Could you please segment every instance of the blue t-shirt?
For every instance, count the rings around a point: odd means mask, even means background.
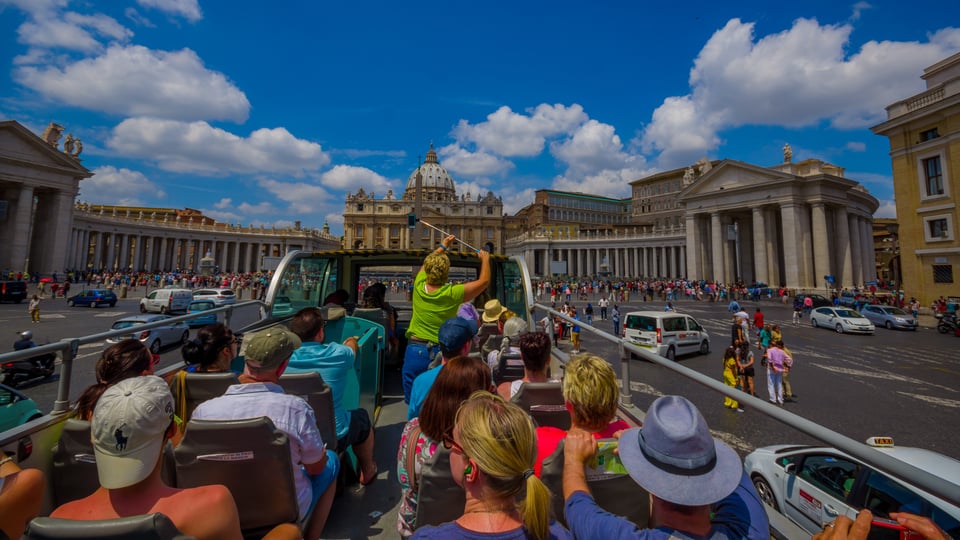
[[[439,539],[490,540],[525,540],[530,538],[522,527],[514,530],[500,533],[487,533],[471,531],[464,528],[455,522],[449,522],[436,526],[423,526],[414,532],[412,539]],[[571,533],[555,522],[551,522],[549,540],[573,540]]]
[[[331,388],[336,422],[337,438],[341,439],[348,434],[350,422],[350,412],[343,407],[343,397],[346,386],[348,373],[355,368],[355,356],[353,350],[345,345],[337,343],[303,342],[300,348],[294,351],[286,371],[288,373],[318,372],[326,383]]]
[[[408,407],[408,420],[418,417],[422,406],[428,393],[436,379],[443,365],[441,365],[423,372],[414,379],[410,395],[410,399]]]

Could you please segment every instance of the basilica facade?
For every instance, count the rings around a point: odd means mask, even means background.
[[[440,164],[432,144],[424,162],[410,174],[404,192],[398,197],[391,190],[379,198],[361,187],[354,193],[347,193],[344,215],[344,247],[348,249],[426,249],[438,246],[444,235],[436,229],[458,236],[458,241],[452,249],[467,251],[484,248],[493,253],[503,253],[504,220],[502,199],[488,191],[485,195],[465,193],[458,194],[451,176]]]

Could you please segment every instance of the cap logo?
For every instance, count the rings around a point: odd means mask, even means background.
[[[121,451],[125,450],[128,441],[128,437],[124,436],[121,428],[117,428],[114,432],[114,436],[116,440],[116,450]]]

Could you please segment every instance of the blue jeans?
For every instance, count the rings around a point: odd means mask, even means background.
[[[414,379],[420,374],[427,370],[431,361],[439,350],[438,346],[429,347],[425,344],[410,341],[408,344],[405,352],[402,370],[402,386],[404,394],[404,402],[409,405],[410,395]]]

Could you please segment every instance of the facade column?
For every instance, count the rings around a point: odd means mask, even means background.
[[[686,246],[680,246],[679,269],[679,273],[677,277],[685,278],[688,274],[687,267],[687,250]]]
[[[790,288],[801,288],[799,272],[802,255],[800,251],[800,240],[798,234],[799,224],[798,205],[792,202],[781,204],[780,210],[782,222],[783,234],[784,272],[786,280],[786,286]]]
[[[13,232],[10,248],[10,269],[24,270],[30,256],[29,251],[32,232],[34,193],[33,187],[22,185],[19,192],[16,209],[14,215]]]
[[[854,286],[863,282],[862,275],[862,256],[861,239],[859,225],[859,216],[848,214],[847,219],[848,235],[850,239],[852,263],[850,281]]]
[[[876,259],[872,226],[872,218],[865,218],[861,220],[861,248],[863,251],[863,279],[862,283],[876,279],[877,275],[876,268]],[[902,267],[900,270],[901,274],[900,276],[902,281]]]
[[[847,211],[845,207],[837,207],[835,213],[835,225],[837,241],[838,255],[838,263],[841,282],[836,285],[852,289],[853,284],[852,275],[852,261],[851,246]]]
[[[95,231],[91,231],[91,235],[95,241],[93,259],[91,262],[93,271],[99,272],[103,266],[102,262],[103,252],[103,245],[105,233]]]
[[[160,245],[157,257],[157,264],[154,266],[160,271],[171,268],[168,257],[168,239],[165,233],[160,239]]]
[[[117,268],[116,259],[116,249],[117,233],[105,233],[105,237],[109,240],[109,244],[107,248],[107,257],[106,268],[112,272]]]
[[[726,278],[724,274],[724,266],[723,251],[724,243],[722,229],[721,218],[719,212],[711,212],[711,219],[712,257],[712,275],[707,278],[719,282],[726,283]]]
[[[233,248],[233,254],[232,258],[231,271],[236,272],[240,272],[239,268],[240,260],[240,251],[241,243],[236,241],[232,242]],[[531,269],[533,268],[531,265]]]
[[[686,221],[686,240],[687,252],[686,263],[689,269],[687,278],[691,280],[698,280],[702,278],[698,256],[698,246],[701,240],[700,231],[698,227],[698,218],[696,214],[688,214],[685,219]]]
[[[154,268],[153,259],[154,261],[154,252],[156,248],[155,241],[155,237],[149,236],[143,236],[143,244],[144,252],[143,269],[150,273]]]
[[[823,202],[816,202],[811,205],[811,214],[812,234],[814,261],[814,278],[810,284],[812,286],[818,286],[827,287],[824,276],[832,274],[831,270],[830,257],[831,248],[830,243],[830,237],[828,230],[825,206]]]
[[[751,228],[753,241],[753,265],[755,281],[774,286],[769,279],[767,255],[766,226],[764,216],[765,209],[762,207],[754,207],[752,210],[753,223]]]
[[[119,234],[119,250],[117,263],[117,267],[119,270],[124,271],[128,268],[129,260],[129,245],[130,247],[129,239],[130,235],[126,234]]]

